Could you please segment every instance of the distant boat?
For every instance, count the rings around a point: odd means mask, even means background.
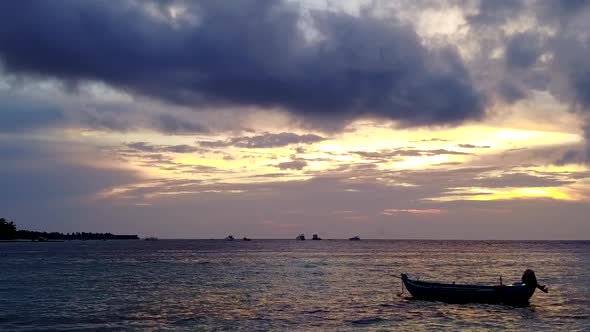
[[[500,303],[518,305],[527,305],[529,300],[532,296],[537,288],[544,292],[548,292],[546,286],[542,286],[537,283],[536,276],[532,270],[526,270],[522,277],[522,281],[508,285],[503,284],[492,286],[477,285],[451,284],[410,280],[406,273],[400,276],[405,287],[414,298],[425,300],[438,301],[450,303]]]
[[[144,238],[145,241],[157,241],[158,239],[157,237],[152,236]]]
[[[233,241],[234,239],[235,238],[231,235],[228,236],[223,240],[228,241]]]
[[[351,241],[360,241],[360,237],[359,236],[355,236],[348,239]]]
[[[304,234],[299,234],[296,238],[296,240],[301,240],[301,241],[305,240],[305,238]]]
[[[245,238],[244,236],[243,241],[251,241],[251,239],[246,237]]]
[[[51,239],[51,240],[44,237],[37,237],[36,239],[32,239],[31,242],[66,242],[63,240],[59,240]]]
[[[321,240],[317,234],[313,234],[312,239],[313,240]]]

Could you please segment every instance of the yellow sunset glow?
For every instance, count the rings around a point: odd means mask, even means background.
[[[546,198],[558,200],[563,200],[567,201],[576,199],[567,193],[568,190],[563,188],[547,187],[537,187],[533,188],[504,188],[500,189],[494,188],[462,188],[453,193],[457,195],[450,196],[446,196],[430,199],[434,201],[447,201],[460,200],[483,201],[519,199]]]
[[[232,146],[221,146],[211,149],[197,149],[192,153],[179,153],[160,151],[137,153],[125,157],[128,168],[140,171],[147,179],[199,180],[204,184],[226,183],[239,184],[309,180],[316,174],[327,174],[342,166],[374,164],[375,172],[414,170],[419,171],[437,167],[441,170],[452,170],[458,167],[465,167],[487,155],[486,163],[492,162],[497,155],[524,147],[531,148],[578,143],[583,139],[579,135],[566,132],[508,128],[482,125],[473,125],[449,128],[395,129],[392,124],[361,121],[351,126],[352,130],[331,136],[324,134],[325,139],[312,144],[297,144],[268,148],[239,148]],[[580,200],[584,196],[564,187],[480,188],[459,188],[453,195],[430,198],[435,201],[463,200],[481,201],[538,198],[548,198],[558,200]],[[107,142],[125,144],[137,141],[157,147],[178,144],[193,146],[199,140],[226,142],[233,136],[224,136],[196,138],[166,136],[150,133],[118,136],[112,132],[103,136],[87,132],[80,140],[96,140],[103,139]],[[585,171],[587,167],[580,165],[568,165],[562,166],[547,165],[514,168],[514,171],[526,173],[532,176],[547,174],[565,179],[571,174]],[[376,181],[387,186],[398,186],[401,182],[407,187],[412,187],[416,184],[376,176]],[[117,188],[107,196],[125,195],[126,188]],[[487,176],[502,176],[502,170],[488,171]],[[364,181],[362,176],[355,176],[348,179],[353,183]],[[183,194],[183,191],[172,191],[163,195]],[[159,196],[155,194],[145,198],[153,198]]]
[[[402,156],[380,165],[381,169],[425,169],[436,164],[466,162],[476,156],[495,154],[501,151],[525,146],[529,148],[581,142],[582,138],[577,134],[561,132],[510,129],[480,125],[465,126],[452,128],[418,129],[396,129],[392,126],[363,121],[356,125],[351,125],[355,130],[339,134],[309,146],[303,154],[297,156],[308,159],[306,169],[317,171],[330,169],[339,163],[361,162],[363,158],[351,152],[357,151],[376,152],[408,148],[422,150],[445,150],[462,152],[466,154],[445,154],[414,156]],[[180,154],[159,152],[178,164],[213,167],[223,171],[233,171],[253,175],[279,171],[273,165],[283,162],[288,162],[294,153],[294,145],[268,149],[237,149],[232,147],[220,148],[217,153],[204,153]],[[92,142],[106,144],[137,142],[147,142],[154,145],[169,145],[176,144],[195,145],[195,137],[161,135],[153,132],[131,133],[122,133],[88,131],[78,132],[70,129],[68,136],[85,143]],[[172,177],[202,178],[203,172],[192,174],[180,174],[174,171],[150,166],[140,155],[128,158],[127,166],[140,170],[146,176],[151,178]],[[580,171],[583,166],[547,166],[543,171]],[[227,178],[235,177],[227,174],[217,174],[218,177]],[[224,140],[230,136],[219,136],[215,139]],[[288,173],[297,173],[292,170],[282,170]],[[470,145],[472,148],[465,148],[460,145]]]

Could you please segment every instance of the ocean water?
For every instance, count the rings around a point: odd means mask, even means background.
[[[410,241],[363,240],[358,242],[341,240],[305,241],[283,240],[224,241],[220,240],[162,240],[158,241],[75,241],[59,243],[0,243],[0,331],[86,330],[113,331],[131,330],[154,331],[356,331],[499,330],[542,331],[549,330],[590,331],[590,242]],[[526,267],[535,270],[539,283],[549,285],[549,294],[536,291],[529,307],[473,304],[458,305],[412,300],[406,290],[402,295],[399,274],[405,272],[422,280],[432,280],[495,284],[501,275],[505,283],[518,281]]]

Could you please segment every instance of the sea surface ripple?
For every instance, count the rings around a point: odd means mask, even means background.
[[[74,241],[59,243],[0,243],[0,331],[52,331],[56,330],[99,331],[355,331],[501,330],[540,331],[549,330],[590,331],[590,242],[530,241],[513,241],[325,240],[319,241],[255,240],[249,242],[213,240],[105,241]],[[505,283],[518,281],[526,268],[535,270],[539,283],[549,285],[549,294],[536,292],[529,307],[473,304],[458,305],[412,300],[406,290],[402,295],[399,274],[405,272],[420,279],[465,283],[497,284],[501,275]]]

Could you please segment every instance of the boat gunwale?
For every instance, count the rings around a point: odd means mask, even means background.
[[[499,288],[509,287],[514,288],[523,288],[528,286],[525,283],[513,284],[504,285],[506,284],[496,285],[481,285],[459,284],[454,284],[434,282],[414,280],[410,279],[406,275],[405,279],[402,274],[402,279],[405,284],[409,284],[415,287],[424,288],[435,288],[456,289],[475,290],[479,289],[484,290],[496,290]]]

